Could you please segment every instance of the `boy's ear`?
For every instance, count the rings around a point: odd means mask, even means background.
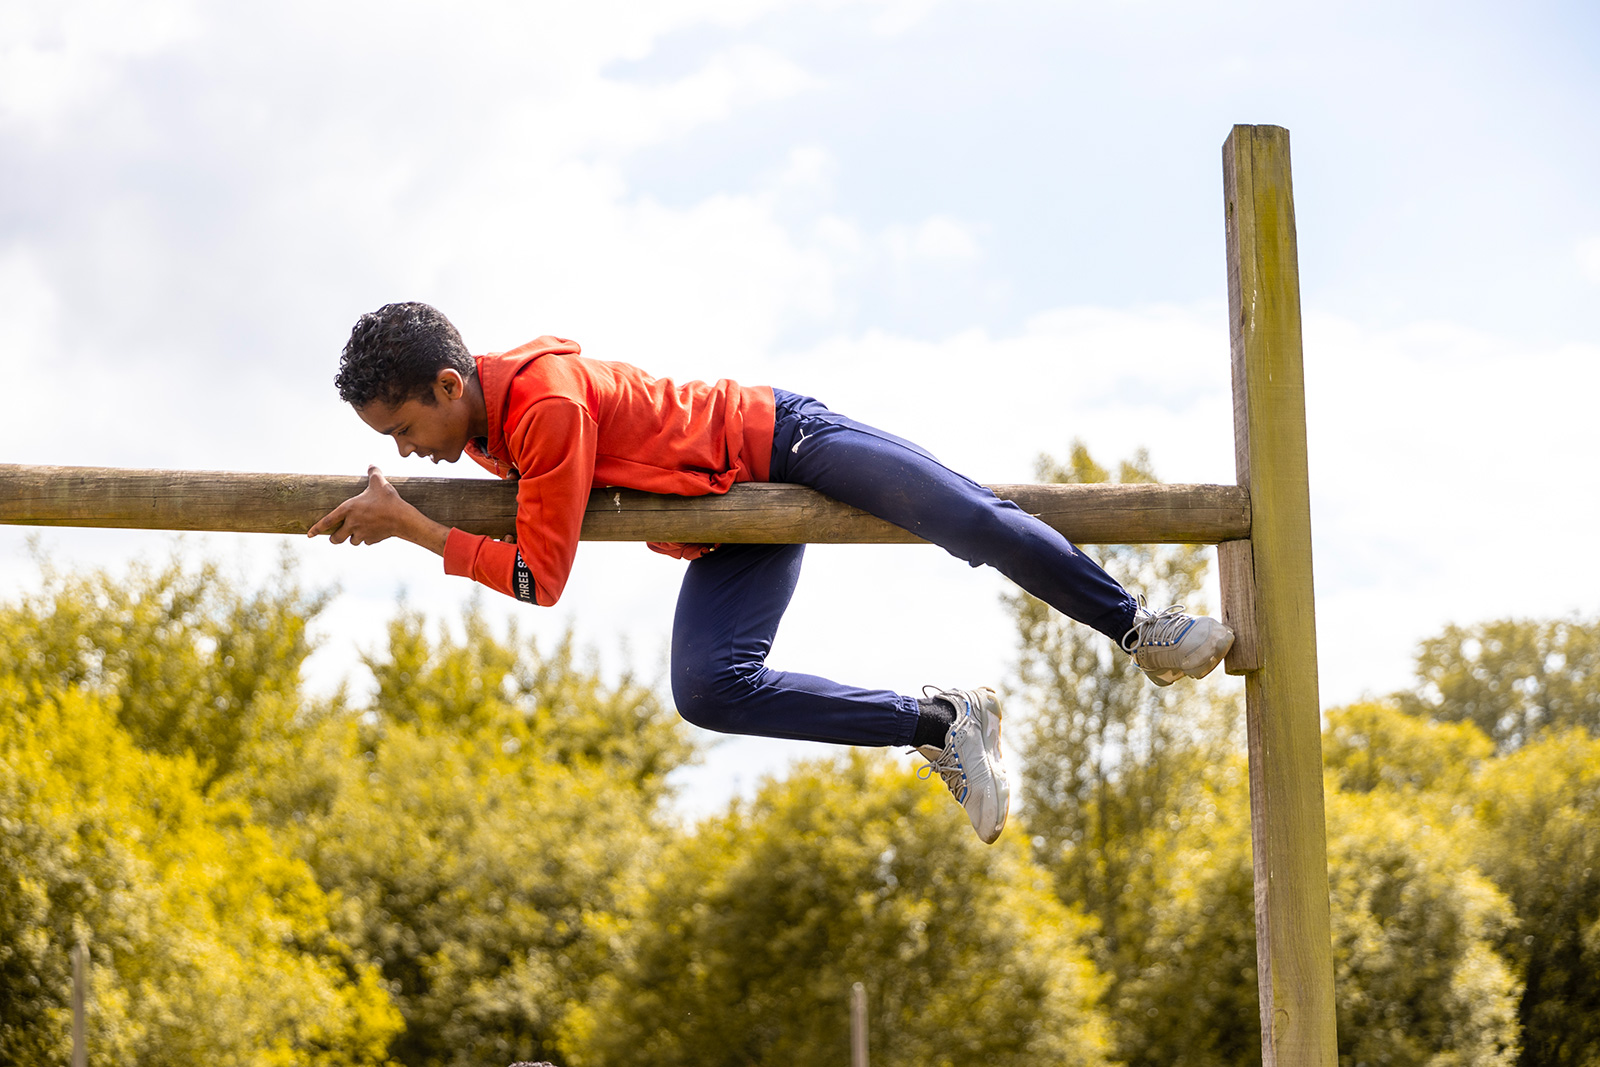
[[[439,371],[434,384],[435,394],[438,399],[452,401],[457,400],[465,395],[465,381],[461,374],[453,368],[444,368]]]

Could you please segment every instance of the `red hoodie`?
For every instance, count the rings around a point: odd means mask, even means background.
[[[475,357],[487,411],[488,433],[481,451],[476,440],[465,450],[477,462],[503,478],[519,478],[515,544],[450,529],[443,559],[446,574],[466,576],[514,597],[549,607],[559,599],[569,576],[590,491],[603,485],[687,496],[726,492],[735,482],[768,480],[774,423],[774,401],[771,387],[743,387],[731,381],[676,383],[651,377],[632,365],[582,358],[578,343],[546,335],[508,352]],[[654,550],[694,559],[709,547],[652,543]]]

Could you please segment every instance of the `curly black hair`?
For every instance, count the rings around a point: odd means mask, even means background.
[[[363,314],[354,327],[342,353],[335,384],[342,399],[359,409],[376,400],[395,407],[417,397],[432,405],[433,401],[432,385],[441,369],[453,368],[469,381],[476,376],[476,364],[455,327],[441,312],[425,303],[390,303],[373,312]]]

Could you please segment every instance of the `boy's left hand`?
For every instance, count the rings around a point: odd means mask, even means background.
[[[308,538],[327,533],[332,543],[375,544],[395,535],[429,549],[442,556],[449,528],[428,518],[401,497],[376,465],[368,468],[369,484],[362,493],[347,500],[321,519],[307,531]]]

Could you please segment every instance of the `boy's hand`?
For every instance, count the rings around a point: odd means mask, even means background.
[[[332,543],[375,544],[395,535],[443,555],[449,528],[430,519],[404,500],[384,477],[380,469],[374,465],[368,468],[369,484],[362,493],[347,500],[321,519],[307,531],[308,538],[327,533]]]

